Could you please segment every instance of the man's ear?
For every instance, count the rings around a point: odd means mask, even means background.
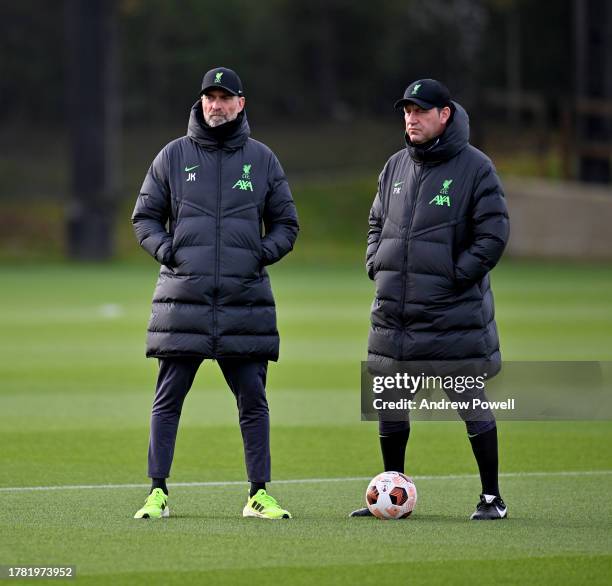
[[[239,108],[238,112],[240,112],[244,109],[246,100],[245,97],[239,97]]]
[[[450,118],[451,114],[451,110],[450,107],[446,106],[440,110],[440,120],[442,124],[446,124]]]

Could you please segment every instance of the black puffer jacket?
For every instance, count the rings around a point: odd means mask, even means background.
[[[367,359],[387,366],[396,361],[441,361],[488,360],[493,368],[501,364],[498,335],[494,318],[494,304],[488,274],[501,257],[509,235],[508,215],[501,186],[490,158],[469,144],[469,119],[464,109],[454,102],[454,115],[444,134],[428,149],[416,147],[407,140],[407,148],[390,157],[380,176],[378,190],[370,214],[366,266],[369,276],[376,281],[376,295],[372,308]]]
[[[154,295],[147,339],[147,356],[202,356],[207,358],[246,356],[277,360],[279,351],[275,306],[269,279],[265,266],[276,262],[291,251],[298,232],[297,214],[288,184],[278,160],[269,148],[249,137],[250,131],[244,110],[233,122],[212,129],[204,122],[200,102],[192,106],[187,135],[170,143],[157,155],[146,176],[131,219],[140,245],[162,265]]]

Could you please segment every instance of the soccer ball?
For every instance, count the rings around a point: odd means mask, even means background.
[[[412,513],[417,501],[417,492],[416,487],[412,480],[402,473],[390,471],[381,473],[374,477],[370,482],[366,491],[366,503],[371,513],[381,519],[399,519],[406,518]]]

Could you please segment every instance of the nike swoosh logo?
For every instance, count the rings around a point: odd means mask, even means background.
[[[399,181],[401,182],[397,182],[393,184],[393,187],[398,187],[403,184],[404,181]]]
[[[187,172],[189,172],[199,167],[200,166],[199,164],[191,167],[185,167],[184,171]]]
[[[495,506],[496,509],[501,518],[503,518],[506,514],[507,508],[500,509],[499,507]]]

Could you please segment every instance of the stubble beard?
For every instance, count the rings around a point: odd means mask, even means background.
[[[221,114],[221,115],[214,114],[216,115],[210,115],[204,114],[204,118],[206,123],[212,128],[217,127],[232,121],[236,119],[238,115],[238,111],[233,114],[225,115]]]

